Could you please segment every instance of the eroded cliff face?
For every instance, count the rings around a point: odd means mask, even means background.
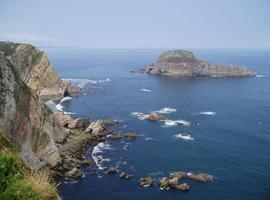
[[[54,71],[53,67],[48,58],[47,53],[40,50],[31,45],[5,42],[0,42],[0,50],[3,54],[10,62],[16,69],[21,79],[32,91],[38,95],[43,98],[48,98],[58,96],[62,96],[66,93],[70,93],[74,92],[75,88],[70,87],[66,81],[60,79],[56,72]]]
[[[0,91],[1,93],[0,97],[1,101],[0,108],[0,135],[5,138],[8,142],[16,148],[21,155],[21,156],[31,168],[39,169],[48,166],[53,167],[62,162],[55,141],[59,134],[62,134],[62,130],[54,121],[53,113],[41,102],[39,98],[25,83],[21,78],[22,76],[17,71],[17,69],[3,53],[0,53],[0,77],[1,87]]]
[[[238,67],[233,65],[227,64],[217,64],[204,61],[201,61],[196,58],[192,52],[183,50],[174,50],[168,51],[163,53],[154,64],[149,65],[146,70],[147,73],[157,75],[180,76],[190,76],[188,77],[197,76],[223,77],[249,77],[256,76],[256,73],[249,70],[243,67]]]

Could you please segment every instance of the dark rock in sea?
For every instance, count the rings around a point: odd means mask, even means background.
[[[131,179],[133,176],[134,175],[130,175],[125,172],[121,172],[119,176],[119,178],[127,180]]]
[[[81,171],[77,168],[76,167],[71,170],[65,173],[65,177],[69,179],[77,179],[81,177],[82,177],[82,175]]]
[[[179,184],[175,186],[175,189],[181,190],[181,191],[185,192],[189,191],[190,186],[186,183],[181,183],[183,184]]]
[[[106,172],[107,174],[111,175],[116,173],[119,171],[114,167],[109,167]]]
[[[184,76],[191,77],[198,76],[221,77],[252,77],[256,76],[256,73],[249,70],[243,67],[239,67],[229,64],[217,64],[205,61],[201,61],[196,58],[192,52],[184,50],[170,50],[172,51],[167,51],[160,55],[157,61],[153,64],[149,65],[146,69],[146,73],[156,75],[180,76]]]
[[[186,178],[187,178],[198,181],[203,182],[211,182],[213,180],[213,176],[209,175],[205,173],[201,173],[197,174],[187,173],[185,177]]]
[[[153,186],[155,184],[156,180],[152,177],[142,177],[144,178],[140,178],[139,183],[140,186],[145,188],[148,187]]]
[[[136,139],[138,136],[138,134],[134,132],[125,132],[127,133],[123,133],[123,136],[129,139]]]
[[[161,178],[159,181],[159,185],[161,190],[167,190],[171,188],[171,189],[175,189],[180,190],[184,192],[188,191],[189,189],[189,185],[185,183],[180,184],[179,182],[183,176],[184,177],[187,174],[183,172],[176,172],[172,174],[171,174],[170,178],[166,177]]]
[[[108,139],[113,140],[117,140],[122,138],[123,137],[119,134],[111,133],[113,134],[109,134],[105,137]]]
[[[151,142],[152,141],[159,141],[155,138],[148,137],[144,139],[146,140],[145,141]]]
[[[165,120],[166,118],[166,116],[156,113],[150,113],[146,119],[149,121],[155,122],[158,121]]]

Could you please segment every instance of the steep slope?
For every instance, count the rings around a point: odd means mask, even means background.
[[[37,169],[39,169],[47,165],[53,167],[61,162],[60,154],[55,143],[55,139],[62,131],[60,127],[54,122],[53,113],[42,103],[37,95],[31,91],[31,90],[22,80],[15,66],[0,52],[0,129],[0,135],[6,139],[11,144],[20,152],[21,156],[30,167]]]
[[[16,69],[22,81],[25,82],[28,87],[35,93],[43,98],[48,98],[58,96],[63,96],[64,94],[78,92],[77,88],[74,88],[68,85],[66,81],[61,80],[54,70],[48,58],[47,53],[40,50],[31,45],[6,42],[0,42],[0,52],[2,52],[6,58],[8,58],[11,63]]]
[[[249,69],[228,64],[217,64],[204,61],[201,61],[196,58],[192,52],[183,50],[174,50],[170,51],[167,51],[160,55],[159,59],[155,63],[148,66],[146,70],[147,73],[155,75],[181,76],[186,76],[190,77],[197,76],[224,77],[249,77],[256,76],[256,73],[248,70]]]

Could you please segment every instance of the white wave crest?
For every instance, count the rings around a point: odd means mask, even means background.
[[[108,79],[101,79],[97,80],[89,79],[63,79],[69,82],[73,85],[75,85],[81,88],[83,88],[88,84],[93,84],[95,85],[99,83],[110,82],[111,82],[111,79],[107,78]]]
[[[164,120],[164,123],[165,127],[173,126],[180,125],[189,126],[190,124],[190,122],[183,120]]]
[[[132,112],[131,115],[141,120],[144,120],[150,115],[146,114],[139,112]]]
[[[258,75],[260,74],[256,75],[257,78],[262,78],[266,76],[264,75]]]
[[[60,103],[56,105],[56,109],[59,111],[63,112],[63,108],[64,108],[62,104]]]
[[[142,88],[141,90],[140,88],[140,91],[150,93],[152,91],[149,89]]]
[[[191,137],[191,135],[183,133],[182,133],[175,135],[175,137],[180,138],[184,140],[193,140],[195,139]]]
[[[218,113],[211,111],[207,111],[203,112],[199,112],[199,114],[204,115],[209,115],[214,116]]]
[[[71,112],[65,112],[64,110],[64,114],[69,115],[75,115],[77,113]]]
[[[178,110],[173,108],[167,107],[163,108],[159,110],[155,111],[152,112],[163,114],[167,114],[172,113],[177,111]]]
[[[110,159],[106,159],[101,155],[100,154],[105,150],[110,150],[112,149],[110,145],[111,144],[100,142],[102,143],[97,144],[93,149],[92,153],[92,157],[96,164],[100,170],[103,170],[104,168],[102,165],[103,162],[106,161],[110,161]]]
[[[66,101],[72,100],[72,97],[67,96],[63,98],[62,98],[60,102],[61,103],[65,102]]]

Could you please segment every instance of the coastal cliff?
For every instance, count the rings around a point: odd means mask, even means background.
[[[184,50],[173,50],[162,53],[156,62],[148,66],[146,70],[145,69],[146,73],[156,75],[180,76],[187,77],[203,76],[216,77],[251,77],[256,76],[256,73],[249,70],[243,67],[239,67],[229,64],[217,64],[205,61],[201,61],[196,58],[192,52]]]
[[[0,51],[9,61],[15,68],[22,81],[35,93],[42,98],[60,97],[66,94],[75,93],[79,92],[78,88],[71,87],[67,81],[61,80],[57,74],[54,70],[52,65],[48,58],[47,53],[40,50],[33,46],[28,44],[24,44],[5,42],[0,42]]]
[[[22,79],[23,75],[17,72],[18,70],[3,53],[0,53],[0,88],[1,92],[0,99],[0,136],[6,140],[10,145],[14,146],[19,153],[21,157],[30,168],[39,169],[47,165],[51,167],[54,167],[61,162],[61,158],[55,142],[57,135],[62,133],[63,130],[55,123],[53,114],[40,100],[38,95],[33,92]]]
[[[109,124],[113,124],[118,122],[112,121],[100,120],[91,122],[89,119],[79,118],[75,119],[61,112],[54,112],[44,103],[44,97],[63,97],[80,90],[79,88],[72,87],[66,82],[60,79],[50,63],[48,59],[47,54],[28,44],[22,44],[2,42],[0,45],[0,151],[6,146],[12,146],[19,156],[29,168],[37,170],[44,169],[50,169],[51,173],[72,177],[78,177],[82,175],[76,167],[89,162],[83,157],[83,153],[87,144],[91,141],[95,143],[101,140],[105,140],[107,134],[113,132],[105,127]],[[67,172],[71,170],[76,171],[71,175]]]

